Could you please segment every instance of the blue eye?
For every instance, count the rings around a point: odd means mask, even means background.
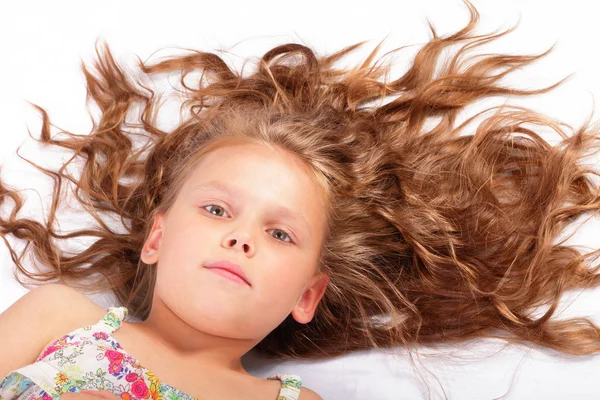
[[[205,208],[214,206],[218,209],[223,210],[224,213],[225,211],[226,210],[222,207],[218,205],[212,204],[210,204],[210,205],[202,207],[202,208],[207,209]],[[211,212],[212,211],[206,210],[210,213],[214,215],[216,215]],[[217,215],[220,216],[222,215]]]
[[[225,208],[216,204],[210,204],[206,206],[201,207],[206,210],[213,215],[218,216],[223,216],[223,215],[219,213],[215,214],[210,210],[207,209],[210,207],[215,207],[211,209],[214,210],[222,210],[223,213],[226,213]],[[274,229],[271,231],[276,231],[282,233],[285,239],[286,236],[288,240],[281,240],[274,236],[278,241],[286,243],[294,243],[292,240],[290,235],[286,232],[280,229]]]
[[[277,231],[282,233],[290,240],[279,240],[283,242],[293,243],[289,234],[288,235],[285,231],[278,229],[274,229],[274,231]]]

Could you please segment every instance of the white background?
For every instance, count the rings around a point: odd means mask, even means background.
[[[120,64],[134,66],[135,54],[145,61],[157,50],[168,47],[154,55],[178,54],[174,47],[199,49],[204,51],[229,50],[224,60],[239,68],[246,57],[258,58],[274,45],[290,42],[304,43],[322,55],[362,40],[370,41],[357,53],[364,56],[388,34],[380,54],[395,47],[413,45],[395,56],[399,73],[405,69],[418,47],[431,38],[426,22],[427,17],[441,35],[456,31],[467,23],[467,9],[459,0],[379,1],[322,1],[306,0],[296,3],[277,1],[106,1],[96,2],[38,1],[2,2],[0,13],[0,162],[3,167],[2,180],[22,188],[37,188],[44,199],[49,195],[49,181],[15,157],[15,149],[24,142],[23,155],[42,165],[51,165],[56,152],[49,149],[39,152],[27,135],[27,127],[37,136],[40,126],[40,116],[26,101],[40,105],[48,111],[52,122],[61,128],[80,134],[89,132],[91,125],[85,102],[86,89],[80,61],[91,62],[95,56],[94,41],[99,38],[107,41]],[[571,73],[576,74],[560,88],[539,98],[511,99],[513,104],[525,105],[575,126],[582,123],[594,107],[591,97],[600,94],[600,71],[598,11],[595,1],[504,0],[495,2],[474,0],[482,16],[478,33],[488,32],[520,22],[517,30],[484,49],[514,54],[539,53],[556,43],[554,51],[544,59],[505,81],[519,88],[531,89],[550,84]],[[461,361],[450,357],[423,359],[418,372],[427,376],[424,365],[441,380],[449,399],[489,399],[501,396],[512,386],[505,399],[538,398],[550,399],[599,397],[600,391],[596,384],[600,363],[598,357],[566,359],[547,352],[510,347],[492,357],[495,341],[485,341],[485,346],[458,348],[452,355],[473,358]],[[301,375],[305,384],[327,399],[376,399],[427,398],[427,393],[411,370],[408,359],[402,356],[393,360],[378,352],[362,352],[326,362],[310,363],[256,363],[253,372],[261,376],[284,370]],[[12,263],[3,244],[0,248],[0,313],[25,292],[10,278]],[[590,292],[575,298],[563,316],[598,316],[598,294]],[[600,230],[595,226],[578,235],[575,242],[597,247]],[[442,392],[432,377],[427,377],[432,399],[443,398]],[[29,206],[33,213],[40,208],[36,195]]]

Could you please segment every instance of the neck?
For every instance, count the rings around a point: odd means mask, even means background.
[[[150,313],[147,319],[134,325],[155,347],[156,351],[163,353],[168,357],[195,369],[206,368],[212,371],[216,369],[248,374],[241,364],[241,357],[253,348],[259,341],[252,339],[240,339],[218,336],[203,332],[191,326],[180,318],[163,303],[155,299]]]

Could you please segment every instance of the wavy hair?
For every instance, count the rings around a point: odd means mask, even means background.
[[[40,142],[72,150],[73,156],[56,171],[34,165],[55,180],[50,215],[45,223],[16,217],[24,202],[17,191],[0,182],[0,205],[12,198],[16,206],[0,222],[0,232],[17,267],[14,274],[20,283],[58,281],[85,290],[112,291],[133,316],[144,320],[150,311],[156,265],[145,265],[139,257],[154,214],[169,210],[183,181],[202,155],[232,140],[248,140],[280,147],[299,158],[328,194],[327,233],[320,254],[319,269],[327,272],[331,280],[311,322],[301,325],[290,316],[256,346],[267,357],[319,359],[359,350],[444,342],[449,343],[486,336],[533,343],[571,354],[589,354],[600,350],[599,329],[585,317],[562,321],[551,318],[564,291],[598,286],[599,279],[585,261],[598,252],[582,254],[570,246],[553,243],[567,223],[599,208],[598,188],[586,174],[596,174],[577,161],[597,144],[597,128],[587,124],[567,135],[564,124],[526,108],[507,105],[487,108],[455,127],[456,115],[467,105],[491,95],[526,96],[550,91],[567,79],[537,90],[519,90],[499,85],[501,78],[547,55],[553,47],[538,55],[468,55],[469,51],[511,32],[518,24],[504,31],[475,35],[479,12],[466,0],[471,20],[458,32],[440,38],[430,23],[433,38],[420,48],[408,70],[398,80],[380,80],[390,67],[375,57],[381,43],[356,68],[340,69],[333,64],[365,43],[360,42],[322,58],[305,45],[289,43],[273,47],[257,61],[257,70],[246,76],[231,69],[218,54],[196,51],[150,64],[139,61],[139,68],[147,76],[180,71],[183,121],[169,133],[158,126],[159,95],[138,81],[134,82],[115,61],[107,45],[96,51],[95,72],[82,65],[90,97],[102,113],[89,134],[78,135],[65,131],[63,140],[51,135],[48,113],[35,104],[43,119]],[[54,226],[65,183],[73,183],[76,199],[99,225],[62,235]],[[71,256],[61,250],[57,241],[90,236],[96,239],[90,246]],[[29,247],[47,270],[28,271],[21,259]],[[551,146],[534,131],[539,128],[550,128],[562,136],[560,146]],[[473,135],[459,135],[469,123],[490,110],[494,113],[478,124]],[[5,238],[9,233],[29,243],[19,256]],[[117,216],[124,226],[123,233],[110,228],[99,213]],[[65,170],[73,160],[84,160],[79,178]],[[457,44],[462,46],[442,63],[441,52]],[[550,306],[540,317],[533,317],[531,309],[543,305]],[[189,84],[190,73],[203,72],[195,85]],[[430,118],[438,121],[431,129],[425,127]]]

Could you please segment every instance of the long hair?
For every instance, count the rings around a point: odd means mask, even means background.
[[[139,256],[154,214],[169,210],[184,180],[203,154],[231,140],[249,140],[282,148],[299,158],[327,193],[327,234],[320,252],[319,269],[327,272],[331,280],[311,322],[300,325],[290,316],[256,346],[267,357],[318,359],[364,349],[455,342],[485,336],[530,342],[571,354],[589,354],[600,350],[599,329],[585,318],[562,321],[551,319],[562,293],[570,289],[597,287],[599,279],[585,261],[597,253],[582,254],[572,247],[553,243],[567,223],[599,208],[598,188],[586,174],[595,174],[577,161],[596,145],[597,130],[588,123],[568,136],[562,123],[523,107],[493,106],[455,126],[456,115],[469,104],[491,95],[526,96],[550,91],[565,80],[537,90],[519,90],[499,85],[501,78],[547,55],[553,48],[536,55],[468,55],[469,51],[511,32],[516,27],[479,36],[473,33],[480,15],[468,1],[470,22],[458,32],[440,38],[430,23],[433,38],[418,51],[409,70],[396,80],[380,80],[390,67],[375,57],[381,42],[360,65],[347,69],[335,68],[334,63],[364,44],[360,42],[323,57],[304,45],[289,43],[273,47],[258,60],[256,71],[246,76],[232,69],[216,54],[198,51],[149,64],[139,61],[140,71],[148,76],[180,71],[185,120],[170,132],[160,129],[157,122],[161,96],[138,81],[132,81],[114,59],[107,45],[96,51],[95,72],[82,64],[90,98],[102,112],[89,134],[78,135],[65,131],[63,140],[51,135],[48,113],[35,104],[44,119],[39,142],[71,150],[74,154],[58,171],[37,167],[55,180],[50,216],[44,223],[16,216],[23,203],[18,191],[0,183],[0,205],[12,198],[15,208],[0,221],[0,231],[16,266],[15,277],[26,286],[25,276],[35,282],[59,281],[84,290],[112,291],[133,316],[144,320],[150,311],[156,265],[144,265]],[[95,227],[62,234],[55,229],[55,214],[63,195],[63,184],[71,182],[77,200],[99,223]],[[91,236],[97,240],[72,256],[61,251],[58,241]],[[534,131],[550,127],[564,138],[559,146],[551,146]],[[47,269],[28,270],[22,258],[28,248]],[[10,234],[31,244],[19,256],[5,238]],[[119,217],[125,231],[119,233],[109,227],[100,213]],[[491,111],[471,135],[459,135],[473,119]],[[75,160],[84,161],[80,177],[67,172],[66,167]],[[463,45],[441,64],[441,52],[457,44]],[[541,304],[550,308],[537,318],[529,311]],[[203,72],[196,85],[189,84],[189,75]],[[439,122],[426,130],[430,118]]]

